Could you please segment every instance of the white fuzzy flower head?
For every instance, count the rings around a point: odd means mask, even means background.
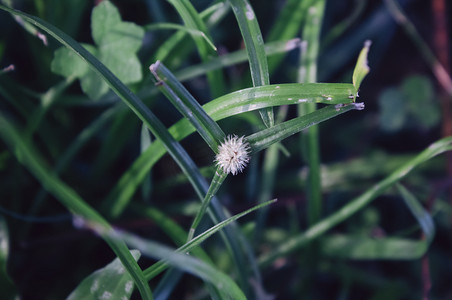
[[[236,135],[228,135],[225,139],[223,143],[218,148],[219,152],[216,156],[215,160],[217,165],[227,174],[231,173],[235,175],[243,171],[250,159],[249,152],[250,148],[249,143],[245,140],[244,136],[240,137]]]

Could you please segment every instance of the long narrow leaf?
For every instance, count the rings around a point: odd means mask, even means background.
[[[192,35],[193,36],[198,36],[203,38],[211,48],[215,51],[217,51],[216,47],[213,43],[206,35],[204,32],[194,29],[188,28],[179,24],[171,23],[153,23],[155,24],[151,24],[144,27],[145,30],[157,30],[170,29],[184,31]]]
[[[263,39],[258,22],[253,9],[247,0],[229,0],[238,23],[245,45],[247,51],[253,85],[255,87],[266,85],[270,84],[267,58],[265,52]],[[273,126],[274,122],[273,109],[269,108],[259,110],[264,124],[268,127]]]
[[[183,116],[185,116],[196,129],[196,130],[206,142],[212,150],[216,153],[218,150],[219,143],[224,139],[225,135],[217,123],[206,113],[202,107],[176,78],[160,61],[150,66],[150,70],[153,75],[155,83],[170,101],[178,110]]]
[[[139,250],[144,255],[154,258],[163,260],[167,264],[171,265],[201,278],[206,281],[211,283],[220,291],[229,295],[231,299],[241,299],[246,300],[245,296],[241,290],[233,280],[227,275],[220,271],[216,268],[194,257],[181,253],[161,244],[122,232],[116,232],[110,236],[126,241],[131,246]]]
[[[191,78],[204,74],[208,71],[222,68],[237,64],[243,62],[247,61],[247,54],[245,49],[233,52],[221,55],[221,56],[213,58],[206,62],[199,64],[187,67],[181,70],[174,72],[176,77],[181,81],[184,81]],[[291,40],[283,41],[279,41],[267,43],[264,46],[265,52],[267,56],[271,56],[276,54],[285,53],[300,47],[301,43],[300,39],[296,38]]]
[[[322,252],[330,256],[351,259],[372,259],[405,260],[418,259],[425,254],[434,236],[435,228],[433,221],[429,213],[424,210],[422,206],[412,193],[400,184],[396,185],[404,201],[422,229],[425,238],[418,240],[397,237],[375,238],[358,236],[342,235],[333,235],[322,239]]]
[[[194,235],[196,229],[204,215],[211,200],[221,186],[223,182],[227,176],[227,174],[223,172],[220,168],[217,168],[217,171],[215,173],[210,186],[204,199],[201,206],[196,215],[190,229],[188,237],[188,241],[192,239]]]
[[[336,105],[331,105],[304,116],[295,118],[291,120],[276,125],[246,137],[246,139],[250,144],[252,154],[267,148],[271,145],[284,139],[302,130],[351,110],[360,110],[364,109],[363,103],[352,103],[343,105],[340,104]]]
[[[219,223],[202,233],[192,239],[182,246],[177,249],[178,252],[185,253],[191,251],[195,247],[199,245],[208,238],[217,232],[233,222],[246,215],[256,210],[265,207],[277,201],[275,200],[271,200],[258,205],[251,208],[243,212],[233,216]],[[149,280],[153,278],[163,271],[166,267],[164,262],[158,262],[144,271],[144,276]]]
[[[208,39],[211,39],[207,31],[207,28],[204,22],[191,3],[187,0],[168,0],[175,8],[188,28],[200,31],[204,33]],[[210,85],[212,95],[216,97],[222,93],[223,89],[223,77],[221,72],[219,70],[215,71],[210,71],[207,75]],[[194,36],[195,42],[202,60],[207,62],[211,57],[216,56],[216,53],[210,49],[210,46],[206,43],[204,39],[200,37]]]
[[[319,220],[322,212],[322,198],[320,168],[320,163],[319,128],[316,126],[312,126],[305,133],[301,135],[301,144],[304,150],[303,155],[304,161],[308,166],[308,182],[307,195],[308,199],[307,212],[308,223],[311,225]],[[325,1],[316,1],[316,2],[309,6],[305,24],[302,36],[306,45],[300,52],[300,62],[298,80],[300,83],[317,81],[317,63],[319,51],[319,41],[323,20]],[[309,103],[308,105],[298,105],[298,115],[301,116],[314,112],[317,108],[316,103]]]

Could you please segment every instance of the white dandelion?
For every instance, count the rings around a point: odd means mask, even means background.
[[[220,167],[227,174],[231,173],[235,175],[243,171],[250,159],[249,152],[250,148],[249,143],[245,140],[244,136],[240,137],[236,135],[228,135],[218,149],[219,151],[215,159],[216,165]]]

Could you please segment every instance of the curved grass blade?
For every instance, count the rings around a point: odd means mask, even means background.
[[[105,111],[94,121],[79,133],[58,159],[52,171],[57,176],[68,164],[77,153],[93,136],[96,133],[111,119],[121,106],[117,105]],[[29,215],[35,215],[37,210],[41,205],[46,196],[47,192],[43,187],[37,194],[33,201],[33,204],[30,210]]]
[[[300,104],[314,102],[328,104],[336,104],[351,103],[354,98],[354,88],[352,84],[338,84],[311,83],[307,84],[289,84],[271,85],[245,89],[234,92],[218,98],[204,105],[203,109],[213,120],[217,121],[230,116],[270,106],[290,104]],[[129,169],[120,179],[118,183],[106,199],[103,206],[108,208],[109,215],[113,217],[119,216],[122,212],[129,202],[137,187],[141,182],[148,171],[165,153],[165,149],[160,141],[156,140],[133,164]],[[168,130],[176,140],[180,140],[184,138],[195,131],[194,127],[185,119],[178,122]]]
[[[175,245],[180,246],[184,245],[187,241],[187,232],[178,224],[169,217],[159,210],[155,208],[149,206],[133,205],[132,207],[133,211],[154,221],[154,223],[162,229],[169,238],[173,241]],[[190,250],[191,254],[208,263],[213,265],[212,261],[206,252],[200,247],[197,247]]]
[[[183,253],[190,252],[208,238],[217,232],[233,222],[246,215],[254,211],[267,206],[276,202],[276,199],[259,204],[245,211],[231,217],[219,223],[200,234],[189,241],[182,246],[177,249],[177,252]],[[161,272],[167,268],[164,262],[158,262],[147,269],[143,271],[145,277],[150,280],[156,276]]]
[[[146,240],[136,236],[123,232],[111,232],[111,237],[123,240],[131,246],[139,250],[144,255],[161,260],[166,264],[176,267],[184,271],[199,277],[205,281],[210,283],[223,294],[227,294],[232,299],[241,299],[246,300],[244,293],[230,277],[212,266],[196,258],[179,252],[174,249],[149,240]]]
[[[396,186],[404,201],[407,206],[419,224],[422,230],[428,244],[430,244],[434,237],[435,233],[435,226],[433,220],[431,216],[422,206],[417,198],[402,185],[398,183]]]
[[[196,30],[203,32],[210,39],[211,39],[208,33],[207,28],[204,22],[191,3],[187,0],[168,0],[169,3],[174,6],[177,11],[181,17],[184,23],[188,28]],[[223,89],[223,76],[220,70],[212,71],[208,73],[207,72],[207,76],[211,90],[212,96],[216,97],[222,94]],[[216,53],[210,49],[210,46],[200,37],[194,36],[195,42],[202,61],[208,61],[212,57],[216,56]]]
[[[447,137],[434,143],[415,157],[404,164],[388,176],[361,195],[355,198],[349,203],[331,215],[311,227],[302,234],[295,237],[282,244],[275,250],[262,256],[259,261],[262,266],[269,265],[277,259],[287,255],[299,249],[325,233],[330,229],[347,219],[355,213],[369,204],[377,197],[382,194],[385,190],[404,177],[413,169],[420,164],[429,160],[435,156],[445,152],[452,150],[452,137]]]
[[[225,138],[225,134],[219,126],[204,110],[198,102],[194,98],[176,78],[161,62],[157,61],[156,63],[150,66],[150,70],[154,77],[154,81],[159,88],[184,117],[187,118],[201,136],[213,151],[217,154],[219,144]]]
[[[154,30],[172,29],[175,30],[184,31],[192,35],[193,36],[198,36],[204,39],[208,45],[213,49],[211,50],[217,51],[216,47],[211,40],[207,37],[205,33],[199,30],[195,29],[188,28],[179,24],[173,23],[155,23],[148,25],[144,26],[144,29],[149,31]]]
[[[396,186],[404,201],[417,221],[421,228],[425,238],[417,241],[405,238],[396,237],[380,238],[360,237],[344,235],[334,235],[322,239],[322,249],[324,253],[330,256],[351,259],[368,259],[407,260],[418,259],[424,255],[428,249],[434,236],[435,228],[433,221],[429,213],[424,210],[422,206],[412,193],[400,184],[396,182]]]
[[[266,85],[270,84],[267,58],[264,47],[264,43],[258,22],[252,7],[247,0],[229,0],[239,26],[245,45],[247,51],[253,85],[255,87]],[[274,122],[273,108],[267,108],[259,110],[259,112],[264,123],[267,127],[273,126]]]
[[[226,67],[243,62],[247,61],[247,54],[245,49],[226,54],[213,58],[206,62],[196,65],[187,67],[181,70],[174,72],[175,76],[181,81],[196,77],[204,74],[208,71],[222,68]],[[295,49],[300,48],[301,42],[299,38],[289,40],[285,41],[281,41],[271,42],[264,45],[265,52],[267,56],[270,56],[281,53],[285,53]]]
[[[251,153],[255,153],[267,148],[271,145],[307,128],[351,110],[360,110],[364,109],[364,103],[350,103],[352,104],[336,105],[331,105],[313,112],[309,114],[281,123],[248,136],[246,138],[250,145],[251,149]]]
[[[300,30],[303,23],[303,19],[306,14],[307,8],[314,3],[314,0],[306,0],[302,1],[296,0],[287,0],[282,10],[279,14],[277,19],[270,32],[268,36],[267,41],[271,41],[291,39],[295,37]],[[284,55],[277,55],[269,59],[268,63],[270,72],[272,72],[280,63]]]
[[[210,186],[204,199],[200,208],[197,213],[193,222],[190,229],[187,240],[190,241],[193,237],[196,229],[204,215],[211,200],[221,186],[223,182],[227,177],[227,173],[223,172],[220,168],[217,168],[213,178]]]
[[[6,119],[1,113],[0,116],[0,134],[5,143],[9,145],[17,159],[35,176],[37,180],[66,207],[74,214],[78,215],[91,222],[94,222],[103,228],[110,228],[109,223],[91,207],[83,201],[77,193],[61,181],[49,171],[44,166],[42,161],[34,148],[23,140],[17,131]],[[143,299],[153,299],[151,291],[146,281],[140,268],[130,253],[126,245],[121,240],[114,240],[105,235],[100,235],[120,259],[133,278],[138,288]]]
[[[178,49],[185,49],[190,46],[187,44],[182,44],[187,34],[185,31],[179,31],[168,38],[164,41],[160,47],[156,50],[151,62],[158,60],[167,62],[168,57],[172,56],[177,57],[183,57],[185,56],[180,54],[172,52]],[[198,15],[210,25],[218,23],[222,18],[227,10],[226,4],[220,2],[209,7],[203,11]],[[210,18],[218,11],[222,11],[220,18],[216,17],[214,22],[209,22]]]
[[[364,46],[360,53],[353,73],[352,80],[353,84],[355,88],[355,93],[356,97],[357,97],[360,85],[367,74],[369,73],[370,69],[368,65],[368,60],[367,58],[370,46],[371,46],[371,42],[372,41],[368,40],[364,43]]]

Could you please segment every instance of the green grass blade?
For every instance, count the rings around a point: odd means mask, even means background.
[[[364,47],[361,51],[358,58],[357,63],[354,70],[352,78],[353,81],[352,81],[355,88],[355,94],[358,95],[359,88],[363,80],[370,70],[367,59],[368,54],[370,46],[371,46],[371,40],[370,42],[369,40],[365,42]]]
[[[176,78],[160,61],[150,66],[150,70],[153,75],[155,83],[159,88],[184,117],[187,118],[201,136],[213,151],[217,154],[219,144],[224,140],[225,135],[217,123],[206,113],[202,107]]]
[[[333,214],[317,223],[302,234],[295,237],[282,244],[275,250],[262,256],[259,260],[260,264],[265,266],[273,262],[280,257],[286,256],[309,243],[315,239],[320,237],[333,227],[347,219],[355,213],[369,204],[377,197],[382,194],[385,190],[404,177],[420,164],[442,153],[452,150],[452,137],[447,137],[434,143],[415,157],[404,164],[388,176],[369,189],[361,195],[353,199],[346,205]]]
[[[168,2],[172,4],[177,11],[188,28],[203,32],[209,40],[211,39],[208,33],[207,28],[204,22],[191,3],[187,0],[168,0]],[[207,76],[211,90],[212,96],[216,97],[222,94],[224,89],[223,86],[223,77],[221,71],[212,71],[207,74]],[[206,41],[201,37],[194,36],[195,42],[202,61],[208,61],[211,57],[216,56],[216,53],[210,49],[210,47]]]
[[[363,103],[350,103],[352,104],[338,105],[331,105],[311,113],[276,125],[248,136],[246,138],[250,145],[252,154],[267,148],[271,145],[284,139],[309,127],[337,116],[351,110],[360,110],[364,109]]]
[[[366,259],[407,260],[418,259],[425,254],[434,236],[435,228],[433,221],[429,213],[425,211],[417,199],[402,185],[397,183],[396,186],[403,199],[420,226],[424,234],[425,238],[417,241],[404,238],[395,237],[381,238],[362,237],[342,235],[334,235],[322,239],[322,252],[327,255],[335,257],[339,257],[349,259],[357,259],[361,260]]]
[[[222,55],[218,57],[213,58],[206,62],[196,65],[187,67],[174,73],[175,75],[181,82],[204,74],[208,71],[222,68],[237,64],[243,62],[247,61],[247,54],[245,49]],[[300,39],[297,38],[285,41],[281,41],[271,42],[264,45],[265,52],[267,56],[271,56],[277,54],[288,52],[295,49],[299,48],[301,44]]]
[[[89,140],[113,117],[118,110],[120,106],[115,106],[105,111],[94,121],[84,129],[77,136],[60,156],[54,167],[52,171],[57,176],[69,163],[72,159]],[[43,187],[37,194],[37,195],[33,201],[33,204],[30,210],[29,214],[32,215],[36,214],[37,209],[39,208],[47,193]]]
[[[217,51],[216,47],[211,40],[207,37],[205,33],[201,31],[183,26],[179,24],[171,23],[156,23],[148,25],[147,24],[144,28],[144,29],[149,31],[154,30],[159,30],[170,29],[175,30],[184,31],[190,34],[190,35],[203,38],[208,45],[213,49],[211,50]]]
[[[9,145],[17,159],[34,175],[37,180],[68,209],[74,214],[85,219],[89,222],[94,222],[103,228],[110,228],[110,224],[101,217],[96,211],[83,201],[77,193],[61,181],[45,168],[44,164],[32,146],[26,143],[16,130],[1,113],[0,115],[0,134],[5,143]],[[140,268],[124,243],[119,240],[114,240],[105,235],[101,235],[118,257],[132,276],[138,288],[143,299],[153,299],[151,291],[146,281]]]
[[[219,223],[202,233],[192,239],[182,246],[177,249],[178,252],[184,253],[192,251],[192,249],[200,245],[204,241],[211,236],[226,226],[237,220],[242,217],[256,210],[260,209],[276,202],[276,200],[271,200],[255,206],[245,211],[231,217]],[[149,280],[155,277],[167,267],[164,262],[158,262],[144,271],[144,276]]]
[[[229,0],[238,23],[245,45],[247,51],[253,85],[255,87],[266,85],[270,84],[267,58],[264,47],[264,43],[258,22],[252,7],[247,0]],[[259,110],[263,123],[268,127],[273,126],[274,122],[273,109],[269,108]]]
[[[211,200],[221,186],[223,182],[226,178],[227,174],[223,172],[220,168],[217,168],[213,178],[211,184],[203,201],[201,206],[196,215],[190,229],[188,236],[188,241],[192,239],[194,235],[196,229],[204,215]]]
[[[229,276],[218,270],[214,267],[198,259],[180,252],[168,247],[152,241],[143,239],[139,237],[123,232],[112,232],[111,236],[126,241],[130,246],[139,250],[144,255],[157,259],[162,259],[165,263],[178,268],[184,271],[194,275],[212,284],[220,291],[229,295],[230,299],[247,299],[241,290],[233,280]]]
[[[267,41],[285,40],[295,38],[300,30],[303,23],[303,19],[306,15],[307,7],[313,3],[313,0],[306,0],[302,1],[296,0],[287,0],[282,10],[279,14],[268,36]],[[272,72],[280,63],[284,55],[277,55],[269,59],[268,63],[270,72]]]
[[[423,208],[418,199],[401,184],[396,184],[397,188],[403,199],[413,215],[416,219],[420,226],[429,245],[433,239],[435,234],[435,226],[432,218],[430,214]]]
[[[316,83],[314,84],[287,84],[263,86],[255,88],[250,88],[237,91],[218,98],[204,105],[203,108],[212,119],[216,121],[241,113],[250,111],[269,106],[273,106],[289,104],[302,104],[312,102],[331,104],[351,103],[354,98],[353,94],[354,88],[352,84],[334,84]],[[104,202],[104,207],[108,208],[109,215],[116,217],[122,212],[129,202],[137,187],[142,181],[145,175],[154,164],[164,155],[166,151],[161,142],[157,139],[134,163],[124,174]],[[172,126],[169,130],[172,135],[176,140],[181,140],[196,130],[187,120],[183,119]]]
[[[319,130],[318,126],[313,126],[301,135],[302,148],[304,145],[304,160],[309,169],[308,175],[307,194],[308,201],[307,215],[309,226],[315,223],[320,219],[322,210],[322,198],[320,168],[320,159]],[[317,64],[319,49],[319,39],[323,21],[323,17],[325,6],[325,1],[317,1],[308,8],[305,25],[303,29],[303,39],[306,43],[306,47],[302,47],[300,63],[299,70],[298,82],[317,82]],[[316,109],[316,103],[309,103],[308,105],[298,105],[298,115],[301,116],[314,112]]]
[[[169,59],[169,57],[183,57],[183,55],[179,55],[173,52],[178,49],[185,49],[191,45],[185,44],[182,42],[189,39],[185,39],[187,35],[187,31],[179,31],[171,36],[165,40],[159,48],[158,48],[153,56],[152,62],[159,60],[167,62]],[[224,11],[226,6],[222,3],[218,3],[211,6],[205,10],[200,13],[200,17],[208,23],[209,23],[209,17],[211,17],[213,13],[219,10]],[[221,20],[221,17],[220,18],[215,18],[214,25]],[[221,16],[225,14],[222,12]]]
[[[154,221],[154,223],[162,229],[168,237],[172,240],[175,245],[180,246],[184,245],[187,241],[187,232],[172,219],[161,211],[155,208],[148,206],[137,205],[133,205],[132,210],[140,215],[144,216]],[[208,263],[213,265],[212,261],[206,252],[200,247],[197,247],[190,250],[191,254],[199,258]]]

